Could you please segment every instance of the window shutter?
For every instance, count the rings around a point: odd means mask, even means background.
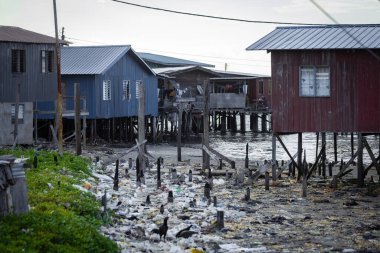
[[[46,52],[47,51],[43,50],[41,52],[41,65],[42,73],[46,73]]]
[[[314,71],[315,71],[313,67],[301,67],[300,79],[300,95],[303,96],[314,96],[315,94],[315,84]]]
[[[330,85],[329,68],[327,67],[318,67],[316,70],[316,96],[330,96]]]
[[[111,100],[111,81],[109,80],[104,80],[103,83],[103,99],[104,101],[109,100]]]

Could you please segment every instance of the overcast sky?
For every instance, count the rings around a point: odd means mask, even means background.
[[[136,51],[149,52],[209,63],[215,65],[217,69],[224,69],[227,62],[227,70],[261,74],[270,74],[270,55],[263,51],[245,51],[247,47],[274,29],[279,25],[246,23],[233,21],[218,20],[174,14],[135,7],[107,0],[56,0],[57,4],[59,28],[64,27],[67,40],[74,42],[73,46],[93,45],[130,44]],[[310,0],[125,0],[134,3],[179,11],[226,17],[243,19],[288,22],[333,24]],[[54,36],[53,0],[0,0],[0,25],[16,26],[48,35]],[[314,0],[340,23],[361,24],[380,23],[380,0]]]

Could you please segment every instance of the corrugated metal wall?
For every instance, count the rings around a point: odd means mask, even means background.
[[[52,73],[42,73],[41,64],[41,50],[50,50],[54,51],[54,45],[48,44],[11,43],[9,42],[0,42],[0,102],[11,102],[15,101],[17,83],[20,83],[21,88],[20,99],[21,102],[26,101],[45,101],[54,100],[57,95],[57,79],[56,70]],[[11,68],[11,49],[21,49],[25,50],[26,66],[26,71],[22,73],[12,73]],[[54,58],[54,70],[56,66]]]
[[[273,123],[273,132],[280,132],[380,132],[380,62],[366,51],[362,50],[352,50],[294,51],[272,51],[272,79],[273,87],[272,91]],[[312,66],[321,65],[330,66],[330,97],[299,97],[299,66]],[[380,55],[380,51],[376,50],[375,54]]]
[[[152,73],[148,72],[146,68],[141,65],[128,53],[123,57],[103,75],[64,75],[63,80],[66,86],[66,96],[73,96],[74,87],[74,83],[80,83],[80,88],[81,96],[86,96],[87,106],[89,113],[88,119],[105,119],[117,117],[122,117],[137,116],[138,106],[138,102],[136,98],[136,80],[143,80],[146,88],[146,114],[154,116],[158,115],[157,79]],[[103,101],[103,80],[111,80],[111,100],[107,101]],[[131,88],[131,100],[123,100],[123,80],[130,80]],[[71,102],[67,105],[72,108]]]

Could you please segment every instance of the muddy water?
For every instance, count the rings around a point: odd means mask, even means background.
[[[248,156],[250,161],[261,161],[271,159],[272,155],[272,135],[248,132],[244,134],[239,133],[222,135],[213,133],[210,134],[210,145],[218,151],[227,156],[239,160],[245,160],[245,155],[246,143],[249,143],[249,154]],[[314,162],[316,158],[316,149],[317,137],[315,133],[304,133],[302,139],[303,145],[303,149],[306,150],[306,158],[308,162]],[[337,142],[338,161],[342,158],[344,161],[348,161],[351,157],[351,139],[350,135],[338,135]],[[298,138],[298,134],[293,134],[291,135],[283,135],[281,138],[292,155],[297,152]],[[326,156],[329,161],[334,161],[333,134],[326,134]],[[367,139],[376,157],[379,153],[379,136],[368,136]],[[287,160],[289,159],[285,151],[277,140],[276,150],[277,160]],[[371,162],[368,153],[364,150],[364,163],[368,164]],[[357,136],[354,135],[354,148],[356,151],[357,145]],[[321,135],[319,139],[318,149],[321,150]]]

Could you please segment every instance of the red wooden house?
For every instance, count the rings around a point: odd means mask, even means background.
[[[351,25],[349,26],[280,27],[276,29],[250,46],[247,50],[267,50],[271,52],[273,93],[272,94],[273,124],[273,131],[278,133],[289,132],[380,132],[380,25]]]
[[[289,27],[279,27],[247,48],[247,50],[266,50],[271,53],[272,70],[272,128],[274,134],[289,133],[299,133],[299,138],[302,132],[358,132],[358,164],[360,163],[359,158],[362,154],[363,143],[361,137],[362,133],[380,133],[380,24],[373,25],[344,25]],[[358,169],[359,184],[363,183],[362,169]],[[300,154],[302,150],[302,138],[299,147],[298,162],[300,166]],[[376,165],[379,173],[379,165]]]

